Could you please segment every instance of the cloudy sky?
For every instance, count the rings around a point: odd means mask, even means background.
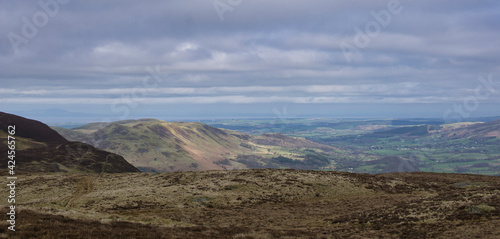
[[[148,117],[278,117],[308,116],[349,117],[431,117],[464,118],[475,116],[500,115],[500,44],[500,2],[495,0],[472,1],[468,0],[419,1],[403,0],[359,1],[303,0],[157,0],[144,1],[114,0],[90,1],[66,0],[42,0],[38,1],[0,1],[0,112],[48,112],[56,117],[66,111],[83,114],[121,118]]]

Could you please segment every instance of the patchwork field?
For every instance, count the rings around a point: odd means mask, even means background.
[[[378,173],[412,171],[469,173],[488,175],[500,175],[500,121],[495,118],[485,118],[486,122],[482,122],[478,120],[473,122],[447,123],[439,119],[383,119],[379,120],[347,119],[323,119],[274,119],[246,120],[228,120],[211,123],[212,126],[236,130],[252,134],[258,134],[272,132],[278,132],[286,135],[300,137],[340,149],[344,153],[336,155],[335,162],[332,166],[334,170],[365,173]]]

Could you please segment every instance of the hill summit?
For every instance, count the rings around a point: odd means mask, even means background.
[[[8,149],[7,144],[8,130],[8,126],[15,126],[15,144],[16,172],[68,172],[91,173],[103,173],[138,172],[138,170],[119,155],[104,151],[87,144],[78,142],[70,142],[58,133],[45,124],[41,122],[21,117],[16,115],[0,112],[0,138],[1,142],[0,149],[0,154],[6,157]],[[7,168],[7,160],[0,160],[0,167]]]
[[[150,172],[162,172],[253,168],[297,168],[310,169],[330,166],[335,148],[304,139],[277,134],[265,134],[258,136],[254,136],[235,131],[216,128],[199,122],[169,122],[153,119],[143,119],[141,120],[130,120],[107,123],[93,123],[69,130],[60,128],[53,128],[67,139],[87,143],[101,149],[113,152],[123,156],[130,163],[143,171]]]

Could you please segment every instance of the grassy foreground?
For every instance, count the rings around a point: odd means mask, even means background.
[[[500,178],[491,176],[427,173],[406,173],[374,175],[316,171],[263,169],[259,170],[210,171],[154,174],[140,173],[79,175],[71,174],[35,174],[19,176],[17,198],[18,215],[16,232],[7,232],[7,223],[3,220],[0,226],[0,237],[19,238],[335,238],[339,237],[426,238],[498,238],[500,234]],[[1,198],[7,198],[7,190],[2,190]],[[1,213],[5,215],[7,209],[3,206]]]

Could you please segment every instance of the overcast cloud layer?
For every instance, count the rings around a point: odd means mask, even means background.
[[[0,1],[0,107],[9,111],[58,108],[78,112],[96,112],[121,115],[149,107],[185,104],[204,104],[219,105],[222,113],[225,104],[242,104],[241,112],[249,104],[292,105],[301,104],[323,104],[326,111],[331,104],[403,104],[407,103],[446,104],[465,104],[465,111],[475,112],[483,105],[483,112],[496,110],[500,101],[500,44],[500,2],[495,0],[472,1],[468,0],[414,1],[342,1],[320,0],[307,1],[291,0],[197,0],[143,1],[115,0],[97,1],[42,0],[38,1]],[[272,113],[272,107],[265,110]],[[500,112],[490,112],[499,116]]]

